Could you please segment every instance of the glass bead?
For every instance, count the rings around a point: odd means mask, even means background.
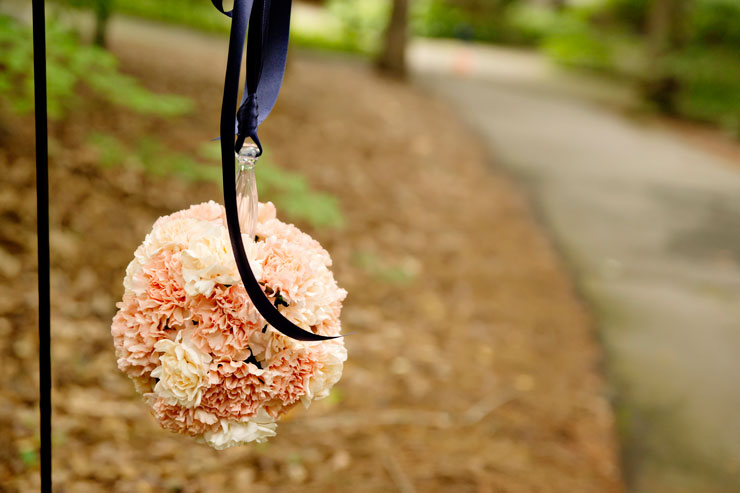
[[[240,226],[242,234],[246,235],[253,240],[256,233],[256,227],[258,212],[258,196],[256,184],[255,168],[258,158],[258,148],[253,145],[245,145],[237,155],[237,170],[236,183],[237,203]]]

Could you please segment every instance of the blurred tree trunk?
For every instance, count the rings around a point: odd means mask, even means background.
[[[109,18],[112,12],[113,0],[96,0],[94,5],[95,15],[95,30],[93,40],[95,45],[106,48],[107,44],[107,31]]]
[[[671,20],[672,16],[671,12],[674,7],[675,0],[652,0],[649,11],[648,18],[648,35],[649,51],[651,56],[661,56],[670,50],[671,33]]]
[[[384,47],[377,61],[377,65],[380,70],[393,76],[404,77],[406,74],[406,52],[408,37],[408,8],[409,0],[394,0],[390,19],[385,34]]]
[[[667,57],[684,45],[686,32],[685,25],[685,17],[688,0],[652,0],[648,14],[647,34],[649,71],[645,86],[645,94],[647,99],[655,103],[661,111],[670,114],[676,113],[676,97],[680,87],[677,79],[671,74],[666,62]]]

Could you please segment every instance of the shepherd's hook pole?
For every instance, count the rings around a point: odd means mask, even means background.
[[[49,216],[48,142],[48,134],[46,86],[45,5],[44,0],[32,0],[34,79],[36,154],[37,229],[38,249],[38,293],[39,301],[38,308],[39,364],[40,446],[40,466],[41,492],[46,493],[52,491],[51,469],[51,362],[50,339],[50,285]]]

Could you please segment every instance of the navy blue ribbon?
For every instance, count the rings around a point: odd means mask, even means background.
[[[225,211],[229,233],[237,267],[248,295],[258,311],[269,324],[286,336],[302,341],[317,341],[334,338],[321,335],[302,329],[283,316],[264,293],[249,264],[243,244],[239,222],[236,191],[235,152],[239,151],[247,138],[252,139],[258,147],[261,155],[262,147],[257,134],[257,128],[267,117],[276,102],[283,80],[288,47],[291,0],[234,0],[233,10],[227,12],[223,8],[222,0],[210,0],[218,10],[232,19],[220,124],[220,134]],[[243,98],[236,115],[236,130],[234,125],[235,109],[238,99],[240,68],[246,34],[249,26],[247,43],[246,84]]]

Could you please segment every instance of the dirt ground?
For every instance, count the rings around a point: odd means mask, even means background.
[[[380,78],[360,63],[292,53],[286,84],[275,112],[261,129],[262,140],[279,166],[304,173],[315,188],[337,195],[348,224],[340,230],[309,230],[332,254],[339,284],[350,292],[342,316],[350,356],[335,397],[296,412],[280,424],[277,436],[265,445],[217,451],[159,429],[129,381],[117,370],[109,329],[127,263],[156,217],[207,199],[221,200],[218,186],[151,177],[133,169],[100,167],[97,155],[84,143],[91,129],[113,132],[124,140],[154,134],[179,152],[192,152],[217,133],[224,60],[204,51],[174,52],[134,43],[113,44],[127,72],[143,77],[152,89],[184,94],[197,101],[196,113],[172,122],[140,117],[93,100],[71,115],[66,124],[52,126],[52,316],[54,379],[54,478],[57,492],[371,491],[621,492],[613,419],[599,367],[600,356],[591,321],[551,245],[538,228],[521,196],[488,160],[476,140],[446,107],[404,84]],[[37,486],[36,439],[35,230],[32,120],[3,116],[0,120],[0,169],[4,177],[0,197],[0,366],[3,372],[0,414],[0,491],[33,491]],[[390,281],[356,259],[363,255],[408,273],[405,280]]]

